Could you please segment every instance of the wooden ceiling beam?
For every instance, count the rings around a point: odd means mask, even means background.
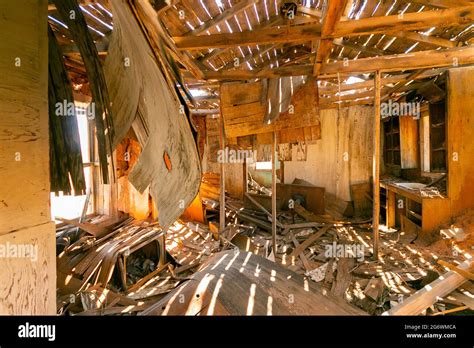
[[[253,70],[235,70],[213,71],[207,71],[204,73],[205,79],[212,80],[247,80],[257,78],[270,78],[284,76],[291,76],[308,75],[312,74],[313,64],[307,64],[305,65],[299,65],[283,67],[271,69],[264,69],[259,71]]]
[[[320,38],[320,27],[319,23],[314,25],[308,25],[289,27],[282,27],[231,33],[226,33],[201,36],[187,36],[173,37],[176,47],[180,50],[198,50],[210,48],[255,45],[309,41]]]
[[[364,58],[355,60],[351,60],[347,62],[340,61],[327,63],[323,68],[321,73],[328,75],[342,73],[354,73],[373,72],[374,70],[389,71],[416,70],[415,69],[438,67],[442,67],[471,64],[474,64],[474,46],[465,46],[467,47],[454,48],[443,50],[436,50],[422,51],[405,54],[393,55],[378,57]]]
[[[372,88],[374,84],[373,80],[371,79],[366,81],[350,84],[342,83],[341,86],[333,85],[335,86],[319,86],[319,90],[321,94],[337,93],[339,91],[345,91],[362,89],[367,88]],[[404,82],[408,82],[408,79],[411,74],[400,74],[396,75],[392,75],[381,79],[381,84],[386,85],[406,81]],[[425,70],[419,75],[414,78],[415,80],[420,79],[432,77],[436,76],[442,73],[447,70],[444,68],[435,69]]]
[[[443,50],[433,50],[416,52],[404,54],[375,57],[346,61],[328,62],[322,69],[320,78],[328,78],[337,76],[338,73],[343,75],[347,74],[371,72],[375,70],[379,70],[387,72],[392,71],[398,71],[424,69],[435,67],[453,67],[459,65],[474,64],[474,46],[466,46],[462,47]],[[242,70],[222,71],[219,72],[209,71],[204,72],[206,79],[227,80],[244,80],[256,78],[307,75],[312,74],[313,66],[308,64],[277,68],[278,69],[267,69],[259,71]]]
[[[327,38],[332,35],[336,27],[336,26],[344,12],[348,0],[332,0],[325,3],[326,5],[323,11],[323,20],[321,30],[321,35],[322,39],[317,44],[317,49],[316,58],[314,64],[313,75],[318,76],[320,72],[322,65],[326,62],[333,47],[332,43],[333,39]]]
[[[399,32],[401,27],[405,31],[410,31],[430,28],[435,27],[441,28],[446,27],[451,27],[459,25],[467,25],[474,22],[474,6],[469,6],[465,7],[460,7],[449,9],[425,11],[412,13],[406,13],[401,16],[397,15],[370,17],[357,20],[350,20],[339,22],[332,36],[335,38],[340,37],[390,33],[391,32]]]
[[[427,11],[412,13],[407,13],[402,16],[396,15],[365,18],[358,20],[350,20],[338,22],[332,34],[326,34],[327,38],[349,37],[363,35],[396,33],[400,36],[400,28],[409,31],[425,29],[432,27],[450,27],[474,23],[474,6]],[[196,50],[221,47],[228,48],[239,46],[280,43],[313,41],[321,38],[321,24],[312,24],[314,25],[293,26],[270,28],[233,33],[228,33],[200,36],[181,36],[173,38],[178,49],[183,50]],[[418,39],[433,43],[436,39],[416,35]],[[415,38],[415,34],[403,34]],[[451,45],[444,41],[443,45]]]

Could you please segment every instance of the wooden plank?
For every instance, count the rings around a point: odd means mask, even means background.
[[[246,192],[245,191],[245,196],[257,207],[266,214],[269,218],[273,219],[273,207],[272,209],[272,213],[271,213],[262,205],[249,194]],[[276,223],[278,227],[283,228],[283,226],[277,219]],[[272,208],[273,206],[273,198],[272,200]]]
[[[458,26],[459,25],[468,25],[474,21],[474,6],[467,6],[463,7],[458,7],[450,9],[436,10],[408,13],[404,13],[403,16],[395,15],[372,17],[365,18],[357,20],[351,20],[340,22],[337,26],[332,35],[333,38],[377,34],[386,34],[392,32],[399,32],[401,27],[405,31],[410,31],[435,27],[441,28]]]
[[[306,271],[310,271],[312,268],[308,260],[304,254],[305,253],[300,253],[294,257],[298,257],[299,256],[303,265],[306,270]],[[297,249],[301,246],[300,245],[295,236],[292,233],[291,238],[291,239],[294,245],[295,245],[295,249]],[[291,259],[291,256],[290,257]]]
[[[0,102],[0,165],[0,227],[0,235],[31,226],[43,224],[50,220],[50,176],[48,118],[48,45],[46,0],[23,0],[19,3],[0,2],[0,10],[4,15],[1,21],[0,40],[0,51],[3,52],[0,70],[2,76]],[[22,64],[16,67],[15,62]]]
[[[379,241],[379,226],[380,204],[380,132],[381,123],[380,110],[381,84],[380,71],[376,71],[374,80],[375,98],[375,103],[374,107],[375,111],[374,124],[374,134],[373,165],[372,169],[373,173],[373,215],[372,219],[373,233],[373,256],[375,260],[378,260]]]
[[[226,216],[225,211],[225,170],[224,161],[221,161],[219,165],[220,171],[220,185],[219,208],[219,225],[220,231],[223,231],[226,225],[226,221],[225,220]],[[219,139],[220,149],[223,153],[225,150],[225,146],[224,125],[224,121],[222,112],[219,119]]]
[[[435,69],[423,70],[423,72],[416,76],[414,78],[412,74],[402,74],[392,75],[385,77],[381,79],[381,86],[405,81],[408,82],[408,78],[411,78],[415,80],[420,79],[436,76],[442,73],[447,70],[444,68]],[[320,93],[323,94],[338,93],[340,89],[340,91],[346,91],[363,89],[372,88],[374,84],[373,79],[370,79],[365,81],[359,82],[353,84],[341,83],[341,86],[336,85],[320,86],[319,89]]]
[[[296,248],[294,249],[290,255],[290,257],[294,256],[295,257],[299,255],[301,253],[307,248],[311,245],[319,238],[324,235],[327,231],[333,227],[333,226],[334,225],[330,224],[323,227],[308,238],[300,245]]]
[[[349,61],[347,65],[343,61],[331,62],[326,64],[322,69],[321,74],[329,74],[363,72],[371,72],[375,69],[385,71],[392,71],[411,70],[423,68],[440,67],[449,67],[474,63],[474,46],[461,47],[443,50],[433,50],[416,52],[405,54],[391,55],[380,57],[363,58]]]
[[[2,285],[0,289],[0,315],[56,315],[56,268],[55,229],[53,221],[34,226],[22,229],[0,236],[0,243],[4,251],[9,249],[8,244],[20,252],[20,247],[31,251],[31,253],[24,253],[25,257],[10,257],[4,254],[0,258],[0,278]],[[32,12],[38,5],[34,0],[30,4],[32,11],[22,7],[22,11]],[[46,2],[41,2],[46,13]],[[43,35],[47,34],[45,27]]]
[[[174,292],[167,295],[139,315],[254,315],[288,315],[292,314],[307,315],[346,315],[365,314],[362,310],[358,309],[344,301],[339,300],[330,294],[323,295],[314,282],[305,282],[303,277],[278,264],[257,255],[246,252],[234,253],[234,251],[226,251],[213,255],[203,265],[204,270],[193,274],[190,281],[185,282]],[[288,289],[292,289],[295,301],[288,301]],[[178,301],[177,294],[183,294],[184,301]],[[255,277],[257,270],[259,277]]]
[[[390,55],[378,57],[363,58],[346,62],[341,61],[329,62],[322,68],[320,78],[324,78],[337,77],[337,74],[365,73],[371,72],[375,69],[386,72],[441,67],[453,67],[470,64],[474,64],[474,46],[468,46],[442,50],[432,50],[415,52],[406,54]],[[295,76],[312,74],[313,69],[313,65],[309,64],[302,64],[293,66],[270,69],[264,69],[259,71],[253,70],[228,70],[220,72],[210,71],[204,71],[205,79],[212,79],[221,80],[225,79],[244,80],[249,80],[255,78],[267,78],[283,76]]]
[[[318,24],[295,26],[289,26],[240,32],[215,34],[196,37],[194,36],[177,36],[173,37],[176,47],[180,50],[198,50],[222,47],[222,48],[239,46],[256,45],[296,42],[303,42],[318,39],[320,38],[320,30],[321,26]]]
[[[465,278],[470,280],[473,281],[474,281],[474,273],[467,271],[469,270],[462,269],[459,267],[455,265],[449,263],[443,260],[439,260],[438,263],[443,266],[446,267],[452,271],[453,271],[459,274]]]
[[[318,42],[317,52],[314,66],[313,75],[317,77],[320,73],[321,67],[327,60],[331,51],[332,47],[332,39],[326,38],[333,34],[337,24],[343,14],[348,0],[334,0],[332,1],[328,1],[325,6],[323,12],[323,19],[321,31],[321,38],[323,39]]]
[[[277,150],[277,143],[276,134],[277,133],[273,132],[272,151],[271,160],[272,158],[272,192],[271,196],[272,202],[272,241],[273,253],[275,257],[277,253],[276,228],[277,230],[277,206],[276,202],[277,200],[276,177]]]
[[[467,279],[456,272],[450,271],[418,291],[414,294],[398,305],[383,313],[383,315],[417,315],[437,301],[439,297],[444,297],[459,287],[467,281]],[[468,270],[472,269],[472,262],[467,261],[458,266],[463,270]]]

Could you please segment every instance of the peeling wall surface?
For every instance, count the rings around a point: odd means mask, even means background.
[[[47,0],[0,1],[0,92],[0,208],[0,315],[40,315],[56,313],[55,228],[50,218],[49,191],[50,187],[49,178],[48,96],[48,77]]]
[[[355,106],[346,108],[321,110],[321,139],[314,144],[308,144],[307,161],[285,161],[284,170],[285,183],[292,183],[295,178],[303,179],[317,186],[324,187],[327,193],[333,194],[338,198],[345,201],[350,201],[350,185],[369,181],[372,169],[373,129],[374,118],[373,107]],[[292,158],[296,158],[294,152]]]
[[[190,127],[185,115],[179,112],[179,105],[172,93],[133,14],[125,1],[115,1],[111,3],[114,16],[114,31],[111,37],[109,54],[107,58],[105,71],[114,113],[114,126],[119,130],[115,143],[119,142],[133,124],[142,148],[142,153],[129,175],[129,180],[141,194],[149,188],[158,210],[158,220],[162,226],[168,226],[177,219],[196,196],[199,188],[201,167],[197,150]],[[125,66],[124,61],[130,61]]]

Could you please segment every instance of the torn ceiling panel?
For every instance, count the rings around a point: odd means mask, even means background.
[[[131,9],[126,1],[115,1],[111,4],[114,16],[114,30],[111,37],[110,49],[106,64],[106,70],[111,96],[117,131],[116,143],[124,136],[132,124],[135,130],[143,148],[140,158],[129,175],[129,179],[138,191],[143,192],[148,186],[157,206],[160,224],[165,227],[175,221],[192,201],[198,192],[200,180],[200,161],[191,129],[185,114],[180,112],[180,104],[170,89],[157,62],[156,58]]]
[[[290,76],[284,77],[272,78],[267,80],[268,85],[267,94],[267,107],[266,114],[264,118],[264,125],[274,121],[281,113],[288,111],[292,97],[296,90],[304,84],[307,79],[307,76]]]

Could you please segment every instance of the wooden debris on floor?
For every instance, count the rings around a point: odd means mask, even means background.
[[[351,315],[354,308],[371,315],[395,314],[453,315],[472,310],[474,294],[471,278],[473,270],[462,263],[469,257],[462,253],[438,259],[431,248],[407,243],[400,232],[389,230],[380,234],[381,256],[377,262],[372,259],[372,232],[370,222],[359,218],[343,221],[328,215],[317,215],[296,204],[293,210],[279,211],[277,215],[277,250],[272,249],[271,217],[267,208],[253,201],[252,208],[245,207],[242,201],[226,197],[226,228],[218,230],[218,215],[211,215],[208,223],[180,220],[173,223],[165,233],[166,259],[160,264],[158,255],[150,259],[134,250],[125,262],[122,258],[124,247],[145,244],[141,238],[159,241],[163,232],[156,224],[130,219],[116,221],[115,225],[97,218],[79,223],[67,220],[60,226],[63,231],[68,225],[74,237],[60,255],[58,277],[63,283],[58,309],[59,313],[101,315],[166,315],[179,314],[200,315],[223,314],[334,314],[346,311]],[[293,294],[299,294],[292,282],[304,285],[306,306],[289,306],[283,303],[289,286]],[[105,289],[111,293],[97,305],[91,304],[91,292]],[[273,284],[272,277],[277,279],[290,271],[292,280],[281,285]],[[188,299],[183,303],[177,303],[175,299],[181,293]],[[81,300],[72,304],[66,294],[72,294]],[[324,304],[315,305],[320,296],[324,296]],[[216,176],[205,175],[206,181],[216,180]],[[243,287],[239,293],[235,293],[235,286]],[[253,296],[253,308],[247,305]],[[78,230],[82,233],[79,238],[75,234]]]
[[[216,254],[209,258],[189,280],[181,285],[178,289],[138,315],[307,315],[360,315],[365,313],[355,307],[328,294],[323,295],[316,284],[312,283],[284,267],[252,253],[229,250]],[[178,295],[182,295],[183,301],[179,301]]]

